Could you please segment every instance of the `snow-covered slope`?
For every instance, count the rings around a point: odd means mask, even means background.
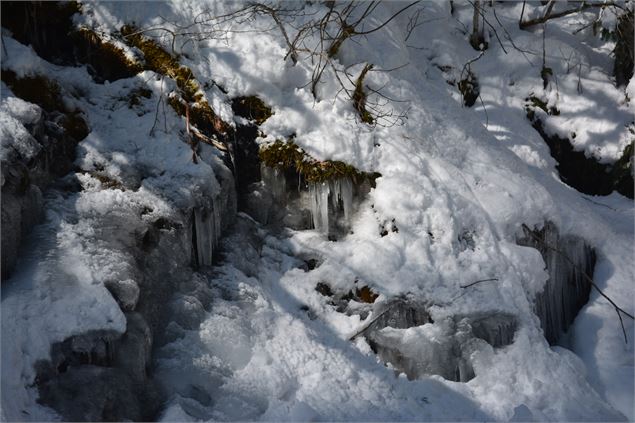
[[[574,147],[608,163],[615,162],[632,138],[626,126],[633,120],[633,105],[610,79],[609,45],[581,31],[578,15],[548,22],[546,35],[547,61],[557,79],[557,89],[544,89],[541,77],[543,33],[518,30],[521,3],[497,4],[486,12],[501,38],[502,47],[491,32],[488,50],[469,66],[479,80],[481,97],[473,108],[463,107],[456,84],[466,63],[480,55],[468,44],[472,5],[455,1],[452,15],[446,2],[425,2],[389,22],[382,30],[344,42],[335,60],[357,77],[367,62],[375,65],[364,82],[391,100],[382,108],[408,119],[380,126],[363,124],[330,69],[325,72],[315,101],[308,86],[313,68],[308,60],[292,65],[286,57],[285,39],[266,15],[236,23],[235,31],[194,41],[181,38],[174,45],[203,88],[206,100],[223,120],[237,123],[227,99],[245,95],[258,95],[275,113],[260,126],[260,145],[289,138],[316,160],[341,160],[363,171],[380,173],[368,195],[355,204],[349,232],[335,241],[319,231],[267,227],[240,212],[230,235],[222,241],[222,263],[187,273],[170,293],[166,328],[157,337],[153,373],[166,392],[160,418],[167,421],[204,420],[453,420],[580,421],[633,420],[633,321],[624,316],[625,339],[614,307],[595,290],[558,346],[549,346],[534,310],[534,301],[550,276],[537,249],[517,245],[525,226],[536,229],[551,221],[563,236],[575,236],[594,248],[598,258],[593,280],[601,290],[632,315],[635,304],[633,297],[633,202],[617,193],[600,198],[582,194],[560,181],[548,147],[524,114],[527,96],[545,96],[561,113],[546,120],[547,130],[566,135],[575,132]],[[218,200],[229,174],[218,151],[205,144],[197,165],[185,140],[186,122],[162,102],[176,84],[151,71],[102,85],[94,83],[85,69],[50,65],[6,34],[3,67],[22,75],[34,72],[51,76],[77,93],[73,101],[86,113],[92,131],[78,147],[79,192],[51,191],[46,199],[47,221],[35,229],[16,272],[2,287],[2,413],[9,420],[49,419],[53,412],[35,405],[35,361],[47,358],[51,344],[91,330],[126,331],[124,314],[105,287],[108,280],[138,280],[135,247],[147,224],[161,218],[179,222],[208,199]],[[85,3],[75,22],[113,35],[125,23],[171,30],[237,9],[237,4],[214,2],[132,3]],[[373,352],[375,342],[357,335],[397,298],[406,299],[424,309],[430,321],[413,327],[381,327],[374,341],[400,345],[404,358],[424,356],[454,370],[450,357],[470,366],[473,378],[450,378],[424,372],[410,381],[395,362],[385,365]],[[23,104],[3,87],[2,121],[17,127],[6,140],[25,150],[30,148],[16,120],[37,109]],[[475,335],[478,322],[493,316],[513,328],[512,342],[487,342]],[[377,6],[366,25],[377,27],[406,5],[388,1]],[[341,297],[364,287],[379,295],[373,305]],[[149,89],[152,97],[127,108],[127,95],[137,87]],[[296,25],[324,11],[324,4],[307,4]],[[170,48],[169,32],[160,29],[146,33]],[[413,10],[421,10],[421,23],[407,36]],[[187,261],[166,256],[166,268],[175,269]],[[528,16],[542,11],[539,2],[524,11]],[[328,286],[331,293],[318,292],[316,286]],[[205,30],[204,22],[190,29]]]

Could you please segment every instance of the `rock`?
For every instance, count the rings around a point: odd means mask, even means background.
[[[140,290],[138,284],[132,279],[107,281],[105,285],[117,302],[123,311],[133,311],[137,305]]]
[[[137,421],[142,419],[139,397],[132,384],[125,383],[126,377],[125,373],[118,369],[88,365],[83,365],[62,374],[39,387],[40,403],[47,405],[54,405],[56,410],[68,421]]]
[[[118,340],[116,345],[115,362],[116,367],[126,372],[132,379],[136,383],[142,383],[146,381],[147,377],[147,369],[150,365],[151,353],[153,338],[150,328],[143,317],[138,313],[126,313],[127,327],[126,333]]]
[[[189,295],[177,295],[170,305],[171,313],[174,320],[183,328],[193,330],[199,326],[205,315],[205,310],[201,302],[196,297]]]

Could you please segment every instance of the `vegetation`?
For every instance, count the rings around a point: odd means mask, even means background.
[[[233,130],[230,126],[219,118],[205,99],[200,85],[189,68],[180,64],[178,59],[164,49],[155,41],[142,35],[142,32],[132,25],[124,25],[120,31],[125,40],[131,45],[137,48],[143,53],[145,60],[144,68],[173,79],[179,89],[179,96],[172,96],[168,98],[168,102],[178,115],[187,117],[190,123],[207,134],[214,134],[224,137]]]
[[[89,63],[94,71],[93,77],[99,81],[108,80],[112,81],[123,78],[127,78],[135,75],[143,70],[143,66],[139,63],[131,59],[125,54],[124,50],[112,43],[104,40],[101,36],[91,29],[83,27],[78,30],[73,32],[71,36],[79,51],[77,60],[82,63]]]
[[[261,160],[266,166],[282,170],[293,170],[303,177],[308,182],[323,182],[346,177],[351,178],[355,183],[360,183],[364,180],[371,180],[373,183],[376,178],[380,176],[378,173],[368,173],[362,172],[350,165],[340,161],[318,161],[307,154],[291,140],[285,142],[279,140],[260,149],[259,156]]]
[[[362,122],[369,124],[374,124],[374,119],[371,113],[366,109],[367,96],[364,90],[363,83],[364,79],[366,75],[374,66],[370,64],[366,64],[356,81],[355,85],[355,89],[352,96],[353,104],[355,109],[358,113]]]
[[[549,107],[545,101],[534,95],[532,95],[525,99],[526,102],[525,109],[528,119],[533,122],[536,118],[535,109],[538,108],[542,110],[549,115],[558,116],[560,112],[557,107],[553,106]]]
[[[258,125],[260,125],[273,115],[272,109],[264,103],[261,99],[256,96],[243,96],[241,97],[237,97],[232,100],[232,107],[234,114],[253,121]]]

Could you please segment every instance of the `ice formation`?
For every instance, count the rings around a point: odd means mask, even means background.
[[[310,205],[311,214],[314,228],[324,233],[328,233],[329,223],[329,197],[331,190],[330,184],[326,182],[322,182],[320,183],[312,183],[309,185]]]
[[[216,246],[221,230],[221,223],[220,214],[217,207],[212,204],[211,209],[205,208],[197,208],[193,210],[192,230],[193,244],[195,252],[196,262],[197,266],[208,266],[212,265],[214,247]]]
[[[286,180],[283,172],[279,169],[270,167],[263,164],[261,166],[261,172],[262,180],[267,188],[270,190],[274,197],[278,201],[284,201],[286,197]]]
[[[475,375],[472,365],[472,354],[485,346],[484,341],[496,348],[512,344],[517,326],[514,316],[501,313],[478,315],[448,317],[438,322],[433,322],[424,305],[400,299],[387,304],[361,333],[365,336],[371,347],[383,362],[389,364],[398,371],[406,374],[409,379],[417,379],[427,375],[439,375],[448,380],[466,382],[472,379]]]
[[[520,245],[530,246],[539,250],[545,262],[549,277],[542,292],[536,295],[534,309],[539,318],[546,338],[552,345],[556,343],[563,332],[567,331],[579,311],[588,301],[591,285],[584,275],[593,276],[596,258],[594,250],[581,238],[574,236],[566,236],[560,237],[557,227],[551,222],[547,222],[542,230],[526,233],[524,238],[517,240]]]
[[[329,233],[329,197],[331,202],[332,210],[337,211],[342,210],[344,215],[345,222],[348,223],[352,214],[353,186],[350,178],[340,178],[325,182],[309,183],[310,207],[314,228],[324,233]]]

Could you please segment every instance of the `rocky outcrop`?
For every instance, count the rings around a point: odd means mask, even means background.
[[[55,179],[68,173],[72,168],[77,143],[88,135],[89,129],[82,113],[78,110],[69,108],[62,99],[63,91],[59,85],[43,76],[30,76],[19,78],[10,70],[2,70],[2,79],[18,98],[11,97],[12,101],[22,99],[35,111],[28,116],[16,116],[18,124],[24,132],[21,140],[3,140],[2,164],[2,280],[6,279],[14,269],[22,240],[34,225],[40,221],[43,215],[43,204],[42,193]],[[3,137],[12,137],[17,135],[3,133]],[[28,149],[22,147],[26,142]]]
[[[212,264],[214,249],[197,250],[196,239],[202,236],[195,222],[197,213],[214,217],[213,227],[217,230],[215,241],[232,224],[236,213],[236,198],[232,175],[223,165],[217,165],[216,174],[221,190],[215,197],[199,199],[198,203],[184,210],[173,220],[161,218],[135,229],[135,244],[129,249],[133,278],[103,281],[126,315],[127,326],[125,334],[93,332],[72,337],[51,347],[51,360],[39,362],[37,366],[38,376],[36,382],[42,403],[54,409],[69,421],[120,421],[124,420],[147,421],[155,418],[163,401],[160,386],[153,380],[151,354],[157,336],[163,336],[167,321],[176,319],[184,327],[192,329],[200,322],[195,311],[204,312],[203,303],[209,303],[211,294],[193,280],[197,280],[192,268]],[[208,262],[200,263],[198,257],[208,255]],[[196,289],[189,289],[193,283]]]

